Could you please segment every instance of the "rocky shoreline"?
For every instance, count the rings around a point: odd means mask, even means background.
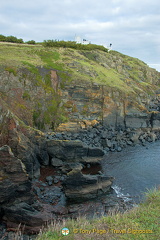
[[[138,144],[145,146],[145,143],[149,142],[153,142],[160,139],[160,132],[159,128],[137,128],[139,129],[133,128],[124,128],[120,127],[116,129],[113,127],[109,127],[103,126],[99,124],[94,124],[96,125],[86,128],[88,129],[83,129],[78,132],[57,132],[53,133],[51,132],[46,134],[46,138],[49,140],[69,140],[67,141],[75,140],[79,140],[81,141],[89,147],[92,148],[99,148],[99,151],[103,151],[105,155],[109,151],[113,152],[117,151],[118,152],[122,151],[122,149],[127,147],[128,146],[134,146]],[[103,155],[103,154],[99,152],[99,154]]]
[[[13,234],[17,234],[17,229],[28,234],[38,234],[43,225],[50,222],[66,218],[76,218],[81,215],[91,217],[98,217],[102,215],[106,215],[109,211],[115,209],[123,212],[132,207],[134,203],[131,201],[125,202],[124,199],[117,197],[112,188],[112,184],[114,180],[111,176],[105,176],[102,171],[101,162],[103,156],[109,152],[119,152],[128,146],[135,146],[138,144],[145,146],[146,142],[153,142],[160,139],[160,133],[158,129],[145,128],[139,129],[130,128],[126,129],[121,128],[117,129],[96,124],[88,129],[83,129],[78,132],[53,132],[47,133],[42,137],[38,137],[39,141],[29,147],[34,147],[32,150],[32,168],[29,166],[27,171],[26,157],[22,163],[14,151],[14,154],[10,147],[6,145],[0,148],[1,155],[0,159],[5,171],[4,178],[0,186],[1,194],[0,200],[1,204],[0,212],[1,214],[2,229],[0,235],[1,238],[7,240],[13,239]],[[18,238],[21,239],[32,239],[33,236],[26,235],[26,238]],[[19,147],[19,157],[23,150]],[[27,141],[25,148],[30,144]],[[12,163],[14,160],[14,168]]]

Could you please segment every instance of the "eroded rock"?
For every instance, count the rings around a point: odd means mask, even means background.
[[[68,177],[63,184],[64,185],[65,193],[67,200],[75,203],[76,202],[80,202],[92,199],[97,197],[102,194],[106,193],[109,191],[113,181],[113,179],[112,177],[108,177],[101,175],[85,175],[83,174],[79,171],[72,171],[72,172],[68,174]]]
[[[21,160],[14,156],[14,155],[9,146],[6,145],[0,148],[0,168],[1,166],[0,175],[0,203],[2,204],[6,202],[10,202],[14,199],[23,196],[23,197],[29,193],[31,189],[31,183],[29,180],[28,175],[26,171],[25,166],[22,162]]]

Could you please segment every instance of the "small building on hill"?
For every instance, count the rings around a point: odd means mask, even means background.
[[[78,44],[83,44],[86,45],[91,43],[87,40],[85,39],[83,39],[79,36],[75,36],[75,42]]]

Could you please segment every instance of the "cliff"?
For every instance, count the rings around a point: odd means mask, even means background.
[[[6,103],[8,108],[22,121],[28,126],[36,127],[41,130],[54,130],[62,123],[69,122],[74,129],[74,122],[77,126],[84,127],[87,122],[89,125],[92,120],[96,120],[105,124],[115,126],[136,127],[159,126],[158,114],[159,110],[159,101],[160,73],[155,70],[150,68],[143,62],[139,60],[119,53],[115,51],[105,52],[98,50],[86,51],[88,50],[78,50],[66,48],[50,48],[39,45],[32,46],[24,45],[0,43],[1,57],[0,56],[1,71],[0,80],[1,84],[0,91],[2,100]]]
[[[159,137],[160,117],[159,95],[160,91],[160,73],[150,68],[143,62],[137,59],[126,56],[115,51],[87,50],[77,50],[69,48],[51,48],[40,45],[35,45],[0,43],[0,168],[0,219],[6,223],[8,228],[15,230],[19,223],[26,226],[29,232],[38,232],[44,223],[57,218],[58,213],[61,217],[67,214],[77,214],[77,210],[67,209],[65,204],[66,200],[83,201],[99,195],[110,190],[113,179],[102,175],[98,157],[103,155],[107,151],[120,151],[123,147],[147,141],[154,141]],[[62,131],[73,131],[65,134],[61,133],[52,133],[47,135],[45,132],[53,130]],[[96,169],[95,176],[88,176],[85,172],[89,173]],[[98,126],[94,128],[90,127],[88,132],[84,129],[93,125]],[[79,195],[79,188],[83,189]],[[146,127],[150,129],[143,132]],[[100,122],[102,125],[95,125]]]

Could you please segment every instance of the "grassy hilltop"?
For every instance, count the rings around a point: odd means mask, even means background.
[[[130,57],[114,51],[108,51],[105,47],[90,44],[86,46],[80,45],[79,49],[75,49],[73,43],[67,45],[61,44],[58,45],[54,44],[51,48],[52,44],[47,43],[30,45],[31,44],[23,44],[0,42],[0,64],[6,67],[6,70],[15,74],[20,67],[27,67],[30,71],[37,72],[36,67],[41,66],[45,67],[49,69],[54,69],[65,73],[69,73],[70,77],[68,80],[76,80],[74,79],[90,81],[119,89],[125,92],[135,92],[148,91],[154,89],[156,83],[156,79],[153,80],[153,76],[158,74],[155,69],[150,69],[145,63],[135,58]]]

